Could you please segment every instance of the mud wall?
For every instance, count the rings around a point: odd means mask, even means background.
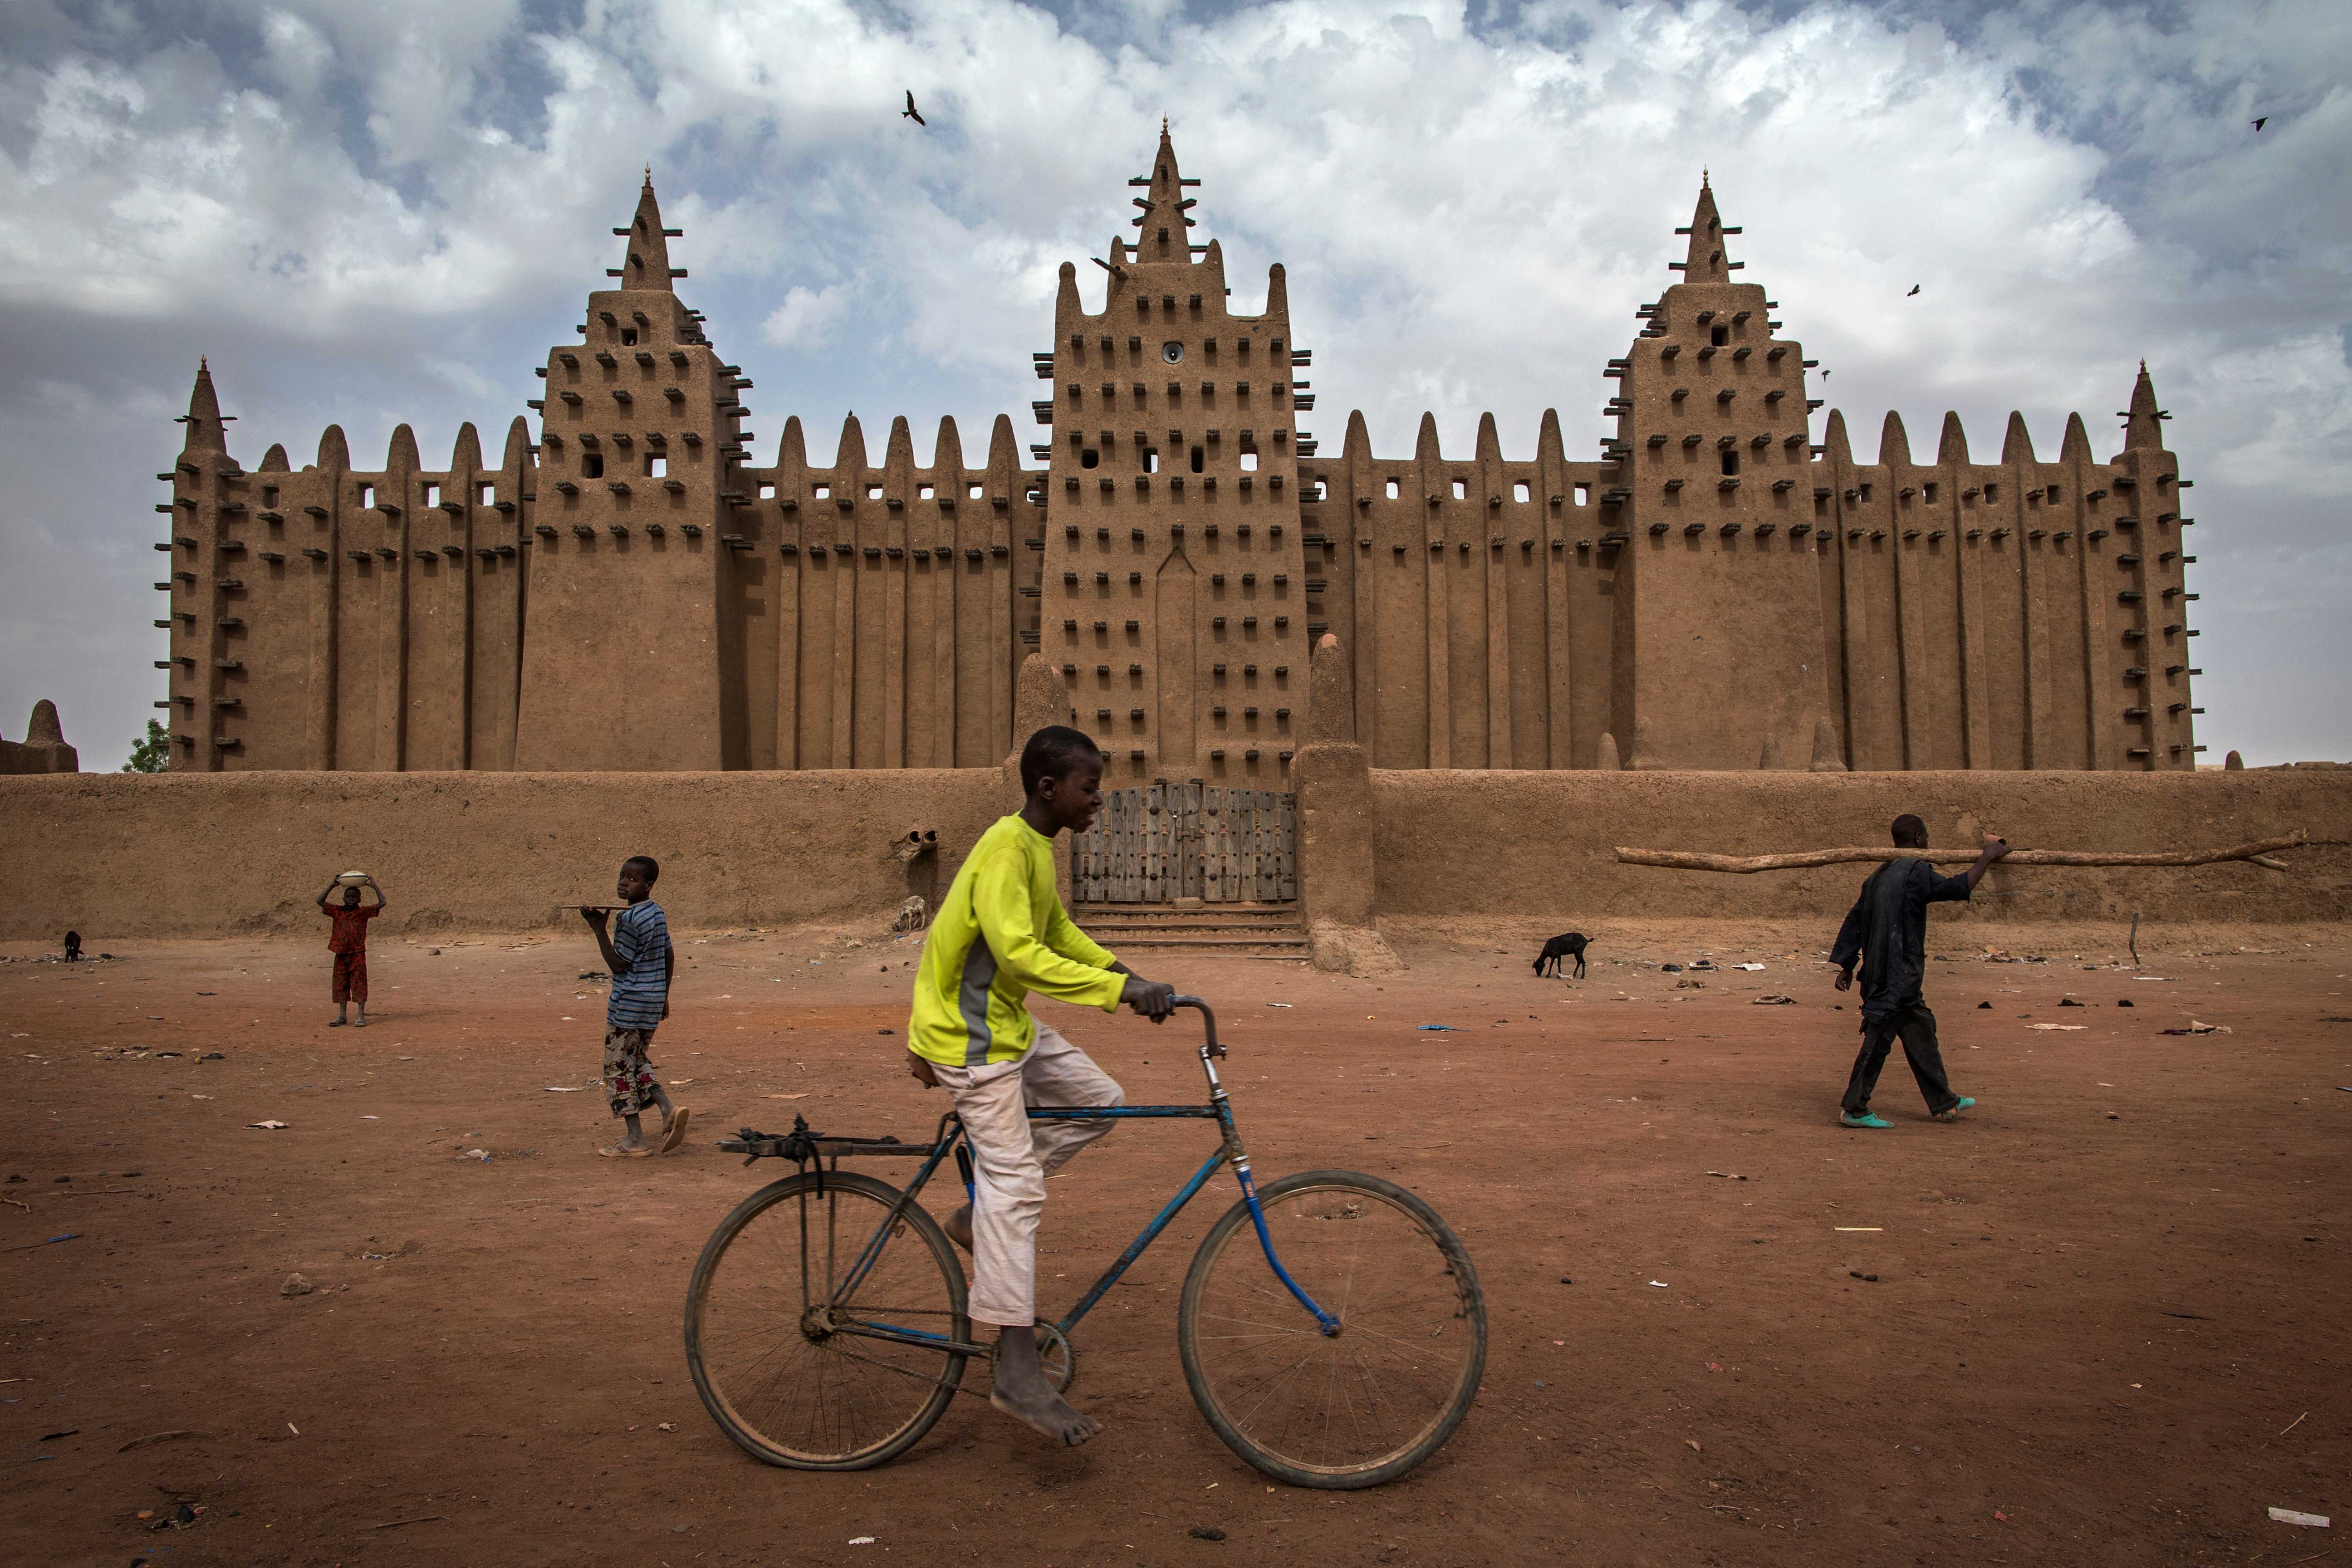
[[[1016,803],[995,768],[692,773],[356,773],[86,774],[0,779],[0,827],[20,865],[19,894],[0,907],[0,940],[52,940],[69,925],[91,939],[307,930],[317,920],[311,901],[335,871],[371,869],[390,892],[394,930],[520,929],[544,925],[557,904],[605,898],[620,859],[643,851],[662,861],[661,901],[681,927],[881,918],[911,891],[935,898],[982,830]],[[1612,857],[1618,844],[1741,853],[1883,841],[1893,816],[1917,811],[1939,847],[2000,831],[2020,846],[2129,850],[2218,847],[2296,828],[2352,839],[2352,773],[2242,772],[2171,775],[1937,773],[1842,774],[1411,770],[1370,773],[1379,915],[1541,914],[1588,929],[1603,918],[1840,916],[1866,868],[1737,876],[1622,867]],[[2352,848],[2291,851],[2286,874],[2242,864],[2176,870],[1995,869],[1968,912],[1974,918],[2307,921],[2352,918]],[[890,850],[908,827],[936,828],[941,849],[906,866]]]
[[[299,931],[321,924],[312,900],[339,870],[371,870],[387,890],[393,931],[527,929],[548,923],[557,904],[610,899],[616,867],[630,853],[652,854],[663,866],[657,894],[674,924],[700,928],[860,917],[889,912],[910,892],[943,892],[971,842],[1013,802],[995,769],[698,773],[249,773],[62,776],[0,779],[0,828],[22,870],[19,895],[0,907],[0,939],[52,941],[70,926],[96,945],[127,937]],[[942,848],[907,866],[891,854],[891,839],[912,827],[936,828]]]
[[[2217,847],[2305,827],[2315,837],[2352,838],[2352,770],[2305,773],[2265,770],[2168,774],[1939,772],[1831,774],[1755,773],[1433,773],[1374,771],[1379,912],[1384,916],[1557,913],[1566,928],[1609,918],[1842,916],[1869,868],[1864,865],[1745,876],[1624,867],[1612,854],[1617,846],[1748,854],[1884,842],[1895,815],[1918,813],[1937,847],[1973,845],[1985,831],[2006,835],[2016,847],[2132,851]],[[1976,918],[2127,920],[2134,910],[2161,919],[2299,921],[2352,917],[2352,848],[2290,851],[2284,874],[2241,863],[2188,869],[1995,868],[1968,910]]]

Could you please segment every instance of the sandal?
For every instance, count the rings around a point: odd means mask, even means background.
[[[666,1130],[658,1148],[658,1153],[667,1154],[675,1152],[682,1143],[685,1138],[691,1112],[688,1109],[679,1108],[675,1112],[669,1127]]]
[[[644,1145],[634,1149],[617,1145],[610,1148],[600,1148],[597,1152],[600,1157],[612,1158],[643,1158],[651,1156],[655,1152],[652,1148]]]

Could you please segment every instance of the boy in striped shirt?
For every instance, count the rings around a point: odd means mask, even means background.
[[[1114,1013],[1122,1003],[1160,1023],[1172,1009],[1173,986],[1144,980],[1076,928],[1056,892],[1052,841],[1063,829],[1084,832],[1101,807],[1102,754],[1087,736],[1073,728],[1049,725],[1028,739],[1020,762],[1026,803],[983,833],[955,878],[928,933],[909,1018],[910,1074],[919,1082],[949,1091],[974,1156],[973,1204],[950,1216],[945,1228],[975,1261],[970,1318],[998,1329],[991,1405],[1068,1446],[1080,1445],[1100,1429],[1097,1421],[1067,1405],[1045,1376],[1034,1336],[1035,1237],[1045,1199],[1045,1179],[1115,1123],[1108,1120],[1030,1123],[1028,1107],[1109,1107],[1123,1103],[1119,1085],[1050,1024],[1033,1017],[1025,1003],[1030,992]]]
[[[675,958],[662,908],[649,897],[660,869],[652,857],[632,856],[620,868],[616,890],[625,906],[607,931],[608,909],[586,907],[581,912],[598,941],[603,958],[614,976],[609,994],[604,1072],[613,1115],[625,1121],[625,1134],[617,1145],[598,1150],[603,1157],[633,1158],[674,1152],[687,1134],[689,1111],[674,1109],[649,1060],[649,1045],[657,1026],[668,1016],[668,991]],[[648,1146],[641,1131],[640,1114],[648,1106],[657,1107],[663,1118],[659,1150]]]

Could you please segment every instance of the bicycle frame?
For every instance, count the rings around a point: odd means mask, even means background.
[[[1202,999],[1179,994],[1174,1005],[1197,1009],[1204,1017],[1205,1037],[1197,1053],[1210,1089],[1208,1104],[1089,1108],[1031,1108],[1030,1121],[1213,1120],[1219,1124],[1222,1142],[1054,1327],[1065,1339],[1224,1164],[1232,1164],[1263,1253],[1276,1278],[1317,1321],[1323,1335],[1337,1335],[1341,1324],[1293,1279],[1277,1256],[1263,1214],[1248,1159],[1214,1063],[1226,1053],[1217,1040],[1214,1014]],[[809,1136],[804,1145],[820,1159],[848,1154],[890,1153],[922,1157],[923,1163],[890,1212],[866,1244],[826,1305],[838,1310],[863,1282],[904,1215],[940,1165],[951,1154],[962,1155],[970,1191],[965,1131],[951,1110],[941,1117],[940,1135],[928,1146]],[[948,1336],[883,1323],[835,1321],[833,1331],[865,1337],[951,1349],[968,1354],[987,1355],[990,1347],[959,1342]]]

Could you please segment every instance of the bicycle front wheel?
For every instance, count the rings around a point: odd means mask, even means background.
[[[708,1411],[732,1440],[765,1463],[806,1469],[858,1469],[883,1463],[915,1444],[943,1413],[962,1376],[970,1337],[963,1274],[937,1223],[912,1203],[893,1221],[900,1190],[861,1173],[796,1174],[760,1189],[728,1215],[706,1244],[691,1279],[685,1319],[686,1349],[694,1384]]]
[[[1297,1285],[1339,1322],[1329,1336],[1274,1273],[1252,1227],[1246,1202],[1237,1203],[1213,1226],[1188,1271],[1179,1309],[1179,1346],[1190,1390],[1213,1431],[1235,1453],[1268,1476],[1299,1486],[1347,1490],[1378,1485],[1408,1472],[1444,1443],[1466,1415],[1482,1377],[1486,1344],[1486,1304],[1473,1267],[1459,1239],[1426,1202],[1391,1183],[1358,1173],[1323,1171],[1286,1176],[1260,1189],[1260,1204],[1275,1255]]]

